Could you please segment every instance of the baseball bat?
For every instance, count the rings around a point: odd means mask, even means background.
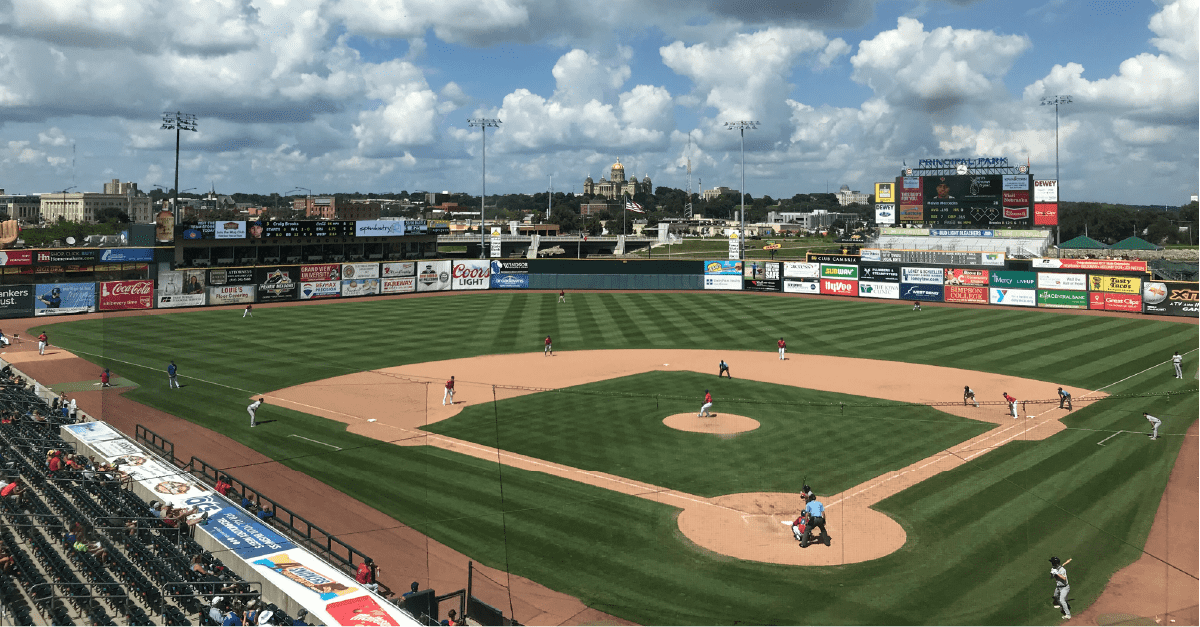
[[[1073,558],[1070,558],[1061,564],[1064,566],[1068,564],[1072,561]]]

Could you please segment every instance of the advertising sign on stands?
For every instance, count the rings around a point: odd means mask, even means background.
[[[34,313],[34,285],[2,285],[0,289],[0,318],[32,317]]]
[[[1058,203],[1034,203],[1034,225],[1054,226],[1058,224]]]
[[[12,250],[6,251],[0,250],[0,266],[7,266],[28,265],[32,264],[33,254],[32,250]]]
[[[387,294],[407,293],[416,291],[416,276],[412,277],[394,277],[381,279],[381,294]]]
[[[493,289],[526,289],[529,285],[529,274],[519,274],[497,273],[493,270],[490,279],[490,287]]]
[[[231,268],[229,269],[214,269],[208,270],[208,285],[212,286],[231,285],[252,285],[255,283],[254,268]]]
[[[133,280],[129,281],[100,282],[99,310],[104,311],[136,309],[150,309],[153,305],[153,281],[147,280]]]
[[[910,284],[943,285],[944,276],[942,268],[910,267],[903,267],[901,270],[901,282]]]
[[[923,202],[924,204],[923,181],[921,177],[902,177],[899,195],[898,221],[903,222],[924,222],[924,217]]]
[[[858,282],[859,293],[859,297],[870,298],[897,299],[900,297],[900,287],[899,283],[879,282],[862,280]]]
[[[1094,291],[1089,293],[1089,309],[1100,310],[1130,312],[1142,312],[1142,299],[1140,294],[1124,294],[1101,292]]]
[[[300,266],[269,266],[256,269],[255,274],[257,289],[257,297],[259,302],[273,302],[297,300],[299,296],[299,286]]]
[[[361,590],[354,581],[327,564],[304,551],[294,550],[286,552],[270,554],[253,562],[256,570],[266,575],[268,580],[288,596],[305,606],[314,606],[318,600],[329,601],[346,597]]]
[[[835,264],[857,264],[860,260],[860,256],[856,255],[849,255],[822,253],[807,252],[806,255],[806,261],[810,263]]]
[[[950,286],[958,285],[961,286],[966,285],[989,286],[989,270],[964,269],[954,268],[946,268],[945,271],[944,281],[945,285]],[[986,303],[986,292],[982,298]]]
[[[147,248],[115,248],[101,250],[99,261],[108,263],[129,262],[148,262],[153,260],[153,249]]]
[[[390,262],[382,264],[382,270],[381,274],[383,278],[396,277],[415,277],[416,273],[416,262]]]
[[[1058,203],[1058,180],[1033,180],[1033,201],[1036,203]]]
[[[704,273],[707,275],[736,275],[740,277],[743,273],[741,261],[723,260],[709,260],[705,262]]]
[[[1141,278],[1096,275],[1094,274],[1089,276],[1089,283],[1090,291],[1097,292],[1103,292],[1127,294],[1138,294],[1142,291]]]
[[[328,281],[303,281],[300,283],[299,296],[301,300],[311,299],[334,298],[340,297],[341,293],[341,282],[337,280],[330,280]]]
[[[704,279],[704,290],[741,290],[743,286],[743,280],[740,273],[736,276],[725,274],[705,274]]]
[[[1165,282],[1145,281],[1143,285],[1143,312],[1148,314],[1197,317],[1200,310],[1197,303],[1200,298],[1200,285],[1196,282]]]
[[[1129,260],[1083,259],[1046,259],[1040,258],[1031,260],[1033,269],[1056,269],[1119,272],[1132,272],[1143,273],[1148,272],[1147,261]]]
[[[38,316],[94,312],[96,308],[96,284],[90,283],[68,283],[40,284],[35,287],[34,314]]]
[[[165,271],[158,274],[158,289],[156,295],[156,308],[167,308],[191,306],[203,306],[206,301],[206,292],[204,283],[206,274],[206,270],[187,270],[170,272]]]
[[[320,264],[316,265],[307,265],[301,266],[299,278],[301,282],[330,281],[339,281],[341,278],[341,266],[338,264]]]
[[[865,264],[860,266],[860,280],[867,281],[878,281],[900,283],[900,268],[897,266],[883,266],[867,265]]]
[[[208,291],[209,304],[214,306],[219,305],[229,305],[251,303],[255,301],[256,285],[224,285],[210,287]]]
[[[1036,290],[1032,289],[1018,289],[994,288],[989,288],[989,304],[1030,307],[1037,306]]]
[[[356,279],[342,279],[341,293],[342,297],[353,297],[380,294],[380,279],[376,278],[360,278]]]
[[[828,278],[854,280],[858,279],[858,265],[845,265],[821,263],[821,278]]]
[[[779,292],[782,287],[782,264],[778,262],[759,262],[755,261],[746,266],[746,279],[743,289],[751,291]]]
[[[857,280],[831,279],[822,278],[821,281],[820,293],[828,295],[851,296],[857,296],[858,292],[857,284]]]
[[[942,285],[924,284],[913,284],[901,283],[899,287],[900,294],[900,298],[904,300],[935,302],[942,302],[944,299],[944,288]]]
[[[36,263],[42,264],[47,263],[93,263],[97,261],[99,257],[99,251],[94,249],[52,249],[48,250],[41,250],[35,251],[34,258]]]
[[[945,302],[980,304],[988,304],[988,292],[989,288],[984,285],[948,285],[944,287],[944,296]]]
[[[820,294],[820,281],[815,279],[801,280],[785,279],[783,282],[783,292],[788,293]]]
[[[487,260],[452,261],[452,290],[486,290],[490,285],[491,263]]]
[[[1039,289],[1064,290],[1070,290],[1087,291],[1087,275],[1083,274],[1067,273],[1044,273],[1038,273],[1038,281],[1037,285]]]
[[[820,274],[820,264],[816,263],[788,262],[783,262],[783,274],[784,278],[819,278]]]
[[[351,263],[342,265],[342,279],[368,279],[380,277],[379,267],[379,263]]]
[[[406,235],[406,224],[404,220],[360,220],[355,222],[355,236],[360,237],[401,236]]]
[[[497,274],[527,274],[529,271],[529,262],[525,260],[517,261],[505,261],[495,260],[491,262],[491,271],[493,276]]]
[[[451,262],[447,260],[423,261],[417,263],[417,291],[421,292],[449,290],[451,285]]]
[[[332,618],[331,624],[350,626],[360,625],[373,627],[386,625],[397,626],[401,624],[397,620],[396,615],[397,609],[390,605],[386,608],[378,602],[374,596],[364,594],[327,604],[325,609]],[[408,618],[404,624],[411,624]]]
[[[989,286],[994,287],[1025,289],[1034,289],[1037,285],[1037,277],[1036,273],[1024,271],[998,271],[991,271]]]
[[[883,225],[891,225],[896,223],[897,213],[896,205],[892,203],[875,204],[876,224]]]
[[[1055,308],[1088,309],[1088,297],[1086,292],[1082,291],[1055,289],[1037,289],[1037,306],[1044,308]]]
[[[218,510],[211,513],[205,530],[218,542],[244,560],[250,561],[263,556],[282,551],[296,549],[295,544],[282,536],[253,516],[218,496],[215,501],[223,506]]]
[[[895,200],[894,191],[894,182],[879,182],[875,184],[875,203],[889,203]]]

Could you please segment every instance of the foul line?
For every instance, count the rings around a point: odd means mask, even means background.
[[[1166,361],[1156,364],[1137,373],[1133,374],[1113,383],[1094,390],[1098,392],[1123,382],[1134,377],[1165,364],[1171,363],[1171,359],[1166,360]],[[1183,353],[1185,355],[1200,350],[1200,348],[1196,348]]]
[[[306,440],[315,443],[323,445],[337,450],[343,450],[342,448],[327,443],[312,439],[296,434],[290,434],[289,437],[294,437]]]
[[[1127,431],[1121,430],[1107,437],[1103,440],[1097,443],[1098,445],[1103,446],[1105,442],[1114,437],[1121,434]]]

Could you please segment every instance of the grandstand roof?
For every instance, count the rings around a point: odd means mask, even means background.
[[[1086,236],[1079,236],[1058,245],[1058,249],[1106,249],[1110,246]]]
[[[1112,245],[1110,248],[1120,250],[1161,250],[1161,247],[1150,243],[1136,236],[1131,236]]]

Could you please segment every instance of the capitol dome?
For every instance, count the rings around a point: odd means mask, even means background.
[[[624,168],[622,164],[618,161],[611,166],[611,170],[615,170],[624,171]]]

